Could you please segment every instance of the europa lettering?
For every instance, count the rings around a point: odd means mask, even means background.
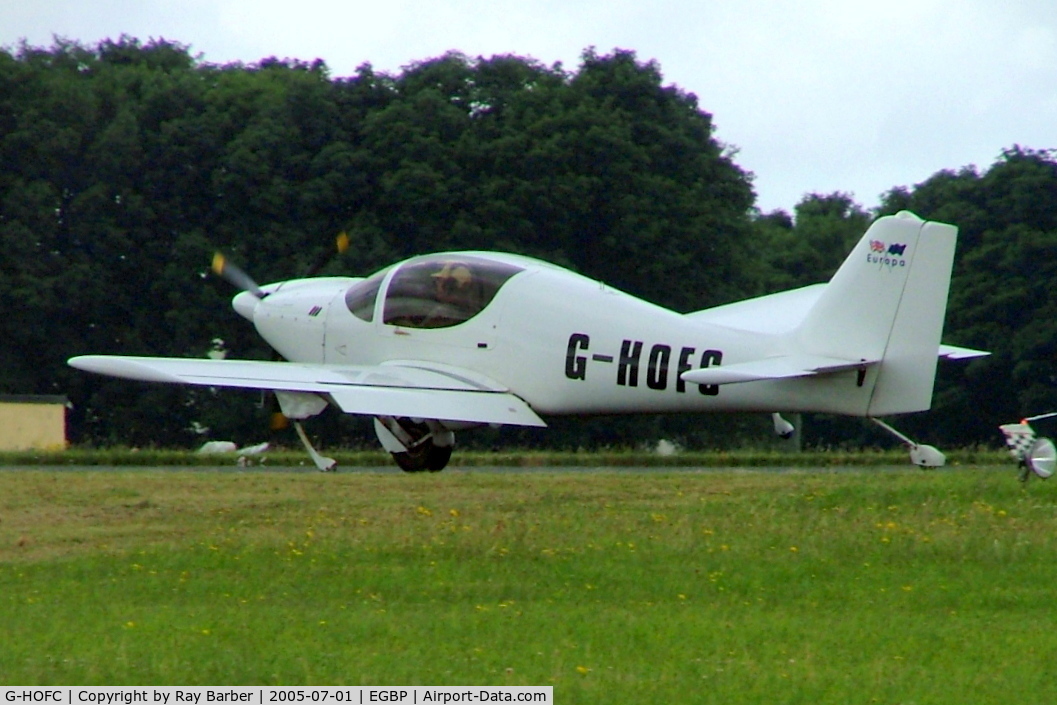
[[[868,263],[877,265],[882,268],[886,267],[890,269],[897,267],[905,267],[907,262],[904,256],[907,246],[905,243],[889,243],[879,240],[870,240],[867,256]]]
[[[682,373],[695,368],[694,363],[703,368],[721,364],[723,354],[720,350],[706,349],[699,354],[697,348],[688,346],[677,347],[662,343],[651,344],[648,348],[644,341],[623,339],[618,355],[591,352],[590,336],[583,333],[574,333],[569,336],[565,365],[565,374],[568,379],[586,380],[589,361],[616,366],[615,384],[619,386],[638,387],[641,379],[650,390],[665,391],[671,383],[677,393],[685,393],[687,384],[679,377]],[[719,385],[697,385],[701,394],[713,396],[719,393]]]

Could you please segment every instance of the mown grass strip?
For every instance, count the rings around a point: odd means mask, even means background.
[[[100,472],[12,471],[0,473],[0,677],[3,683],[214,684],[552,684],[561,703],[683,702],[939,703],[1050,702],[1057,696],[1051,658],[1057,646],[1050,601],[1057,574],[1057,494],[1049,483],[1018,483],[1012,470],[970,467],[932,472],[886,469],[789,471],[446,473],[430,475],[159,471]]]
[[[624,449],[596,451],[542,451],[513,449],[500,451],[460,450],[452,455],[451,466],[456,467],[623,467],[801,467],[901,465],[909,463],[907,453],[902,450],[816,450],[800,452],[782,452],[767,450],[680,452],[666,455],[648,451]],[[239,459],[236,453],[205,454],[183,449],[75,448],[59,451],[0,451],[0,467],[39,466],[204,467],[235,464]],[[981,465],[1008,464],[1012,462],[1008,451],[985,448],[965,448],[946,451],[949,465]],[[325,453],[346,467],[392,466],[389,454],[379,450],[328,449]],[[312,466],[303,450],[280,448],[246,458],[249,463],[286,467]]]

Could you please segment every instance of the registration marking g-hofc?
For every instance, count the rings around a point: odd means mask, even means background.
[[[645,341],[626,338],[621,341],[618,354],[594,353],[589,355],[591,340],[587,333],[575,332],[569,336],[565,362],[565,377],[571,380],[586,381],[590,362],[616,366],[613,381],[616,386],[639,387],[640,375],[648,389],[665,392],[672,385],[677,393],[686,393],[687,383],[681,379],[682,373],[692,369],[705,368],[722,364],[723,352],[717,349],[705,349],[701,351],[695,346],[675,346],[664,343],[651,343],[647,349]],[[699,392],[704,395],[715,396],[719,394],[719,385],[698,384]]]

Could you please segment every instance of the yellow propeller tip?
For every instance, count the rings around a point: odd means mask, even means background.
[[[269,425],[271,431],[278,431],[287,428],[289,424],[288,418],[282,412],[272,412]]]
[[[346,232],[343,231],[337,236],[336,241],[337,251],[342,254],[349,248],[350,240]]]
[[[214,254],[212,261],[212,271],[218,275],[221,275],[224,269],[226,262],[225,257],[220,253],[218,252]]]

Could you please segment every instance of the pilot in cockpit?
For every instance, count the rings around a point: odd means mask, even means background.
[[[479,312],[483,305],[481,284],[475,279],[470,265],[460,261],[446,261],[440,270],[431,275],[434,286],[433,297],[437,305],[422,323],[422,327],[434,327],[450,325],[466,320]]]
[[[443,268],[431,275],[434,281],[435,295],[437,301],[458,306],[464,305],[469,302],[473,280],[473,276],[469,266],[465,263],[454,261],[444,262]]]

